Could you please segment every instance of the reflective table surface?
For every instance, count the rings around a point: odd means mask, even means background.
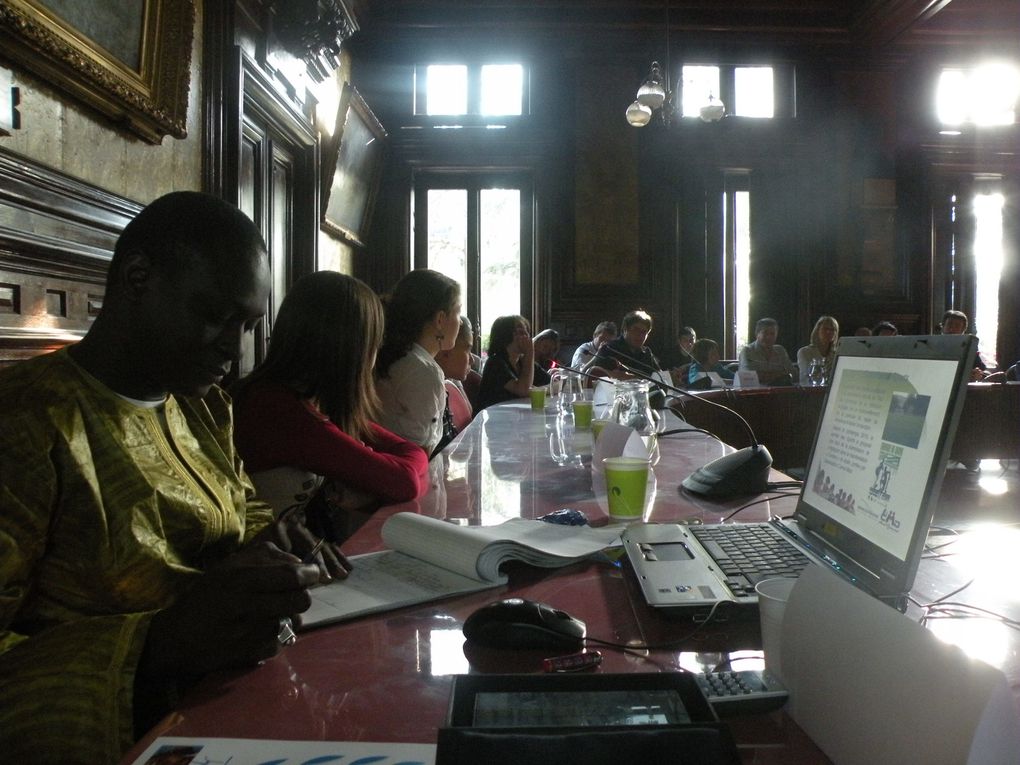
[[[671,645],[657,650],[632,652],[598,646],[605,658],[599,672],[707,671],[724,664],[738,670],[762,667],[758,625],[715,625],[699,629],[655,615],[645,604],[627,563],[604,559],[550,571],[512,565],[506,586],[300,633],[297,642],[254,670],[209,676],[125,758],[128,763],[157,735],[356,741],[433,742],[446,714],[452,675],[466,673],[539,672],[547,652],[486,650],[465,644],[460,628],[477,607],[501,597],[519,596],[560,607],[586,622],[589,636],[624,645],[635,642]],[[431,465],[432,487],[422,499],[380,509],[343,547],[351,556],[381,549],[380,526],[392,513],[410,511],[439,517],[455,523],[492,525],[514,517],[535,518],[566,506],[585,512],[594,526],[609,522],[597,472],[591,470],[591,431],[574,429],[571,417],[531,410],[526,402],[512,402],[485,410]],[[977,474],[962,470],[948,478],[937,523],[965,533],[931,536],[932,549],[918,575],[911,615],[921,618],[921,606],[943,597],[1020,618],[1015,582],[1020,532],[1011,525],[1019,520],[1016,463],[985,463]],[[646,520],[715,523],[739,511],[734,520],[760,520],[791,513],[796,493],[780,491],[718,503],[681,493],[678,483],[695,469],[732,449],[703,433],[687,432],[662,437]],[[784,712],[729,720],[745,763],[812,763],[829,761]],[[1020,682],[1020,642],[1016,629],[990,618],[945,619],[966,609],[955,606],[927,622],[936,633],[1006,671],[1015,690]]]

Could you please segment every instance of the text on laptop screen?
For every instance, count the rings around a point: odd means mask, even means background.
[[[909,555],[912,533],[921,510],[943,423],[948,415],[958,362],[947,360],[842,356],[836,368],[836,374],[819,429],[802,499],[901,561]]]

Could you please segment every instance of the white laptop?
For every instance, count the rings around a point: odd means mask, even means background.
[[[647,603],[678,617],[703,620],[716,603],[722,602],[714,616],[756,615],[755,582],[773,576],[796,576],[805,564],[824,564],[869,593],[901,609],[912,586],[936,503],[974,360],[977,338],[970,335],[854,337],[841,339],[796,509],[790,519],[774,519],[766,523],[684,524],[634,524],[621,537]],[[719,539],[738,526],[741,534],[758,536],[751,544]],[[766,560],[772,548],[782,560],[773,571]],[[750,569],[735,574],[745,555],[751,556]]]

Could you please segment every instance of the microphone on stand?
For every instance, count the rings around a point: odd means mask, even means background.
[[[724,410],[734,416],[740,421],[751,441],[751,445],[719,458],[701,467],[681,482],[683,488],[693,493],[709,497],[720,498],[762,493],[767,490],[772,458],[766,447],[759,443],[750,425],[744,417],[730,407],[695,395],[685,390],[639,372],[621,361],[624,355],[611,347],[602,346],[612,355],[623,370],[636,377],[655,384],[672,392]]]

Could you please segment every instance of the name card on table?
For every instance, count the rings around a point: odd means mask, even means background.
[[[644,459],[648,458],[648,447],[636,430],[614,422],[606,423],[594,445],[592,455],[592,469],[600,473],[603,469],[602,459],[623,456]]]
[[[134,761],[133,765],[169,762],[226,763],[233,765],[264,765],[269,762],[284,765],[296,765],[313,762],[374,763],[378,765],[435,765],[436,744],[413,744],[356,742],[291,741],[195,737],[159,737]]]
[[[918,762],[928,765],[1020,763],[1020,719],[1005,675],[996,668],[965,655],[958,647],[945,643],[915,621],[818,566],[809,566],[795,584],[786,607],[782,628],[781,655],[783,678],[791,696],[786,710],[822,750],[840,765]]]

